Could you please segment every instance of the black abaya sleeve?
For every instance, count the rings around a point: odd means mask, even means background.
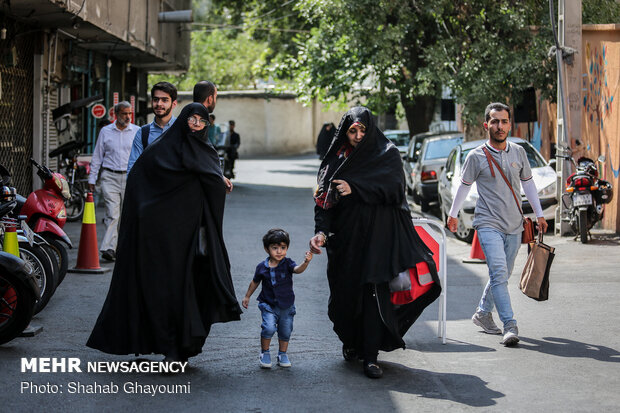
[[[328,235],[331,227],[331,223],[333,215],[333,209],[326,210],[322,208],[315,204],[315,234],[321,231]]]

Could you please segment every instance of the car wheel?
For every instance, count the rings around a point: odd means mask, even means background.
[[[417,205],[420,205],[420,197],[415,189],[413,189],[412,192],[412,198],[413,202]]]
[[[454,233],[456,238],[460,240],[471,244],[472,243],[475,230],[474,229],[465,227],[460,213],[459,213],[458,217],[458,221],[457,228],[456,232]]]
[[[420,203],[421,211],[424,212],[428,212],[430,209],[430,205],[429,201],[425,200],[424,198],[420,198]]]

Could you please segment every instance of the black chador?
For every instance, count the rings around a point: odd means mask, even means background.
[[[201,104],[193,103],[184,108],[175,123],[138,158],[128,177],[119,233],[117,258],[109,291],[100,315],[88,341],[87,346],[112,354],[163,354],[172,358],[186,359],[199,353],[213,323],[239,320],[241,311],[236,298],[231,278],[230,265],[222,231],[222,225],[226,192],[216,150],[207,142],[206,129],[192,133],[186,120],[194,113],[208,120],[208,112]]]
[[[376,349],[387,351],[405,347],[403,336],[427,306],[439,296],[441,289],[431,252],[421,240],[414,228],[405,195],[405,181],[399,151],[376,126],[370,111],[362,106],[348,111],[339,123],[335,138],[320,167],[315,210],[315,229],[329,235],[326,247],[328,258],[327,274],[330,288],[328,313],[337,334],[346,347],[355,348],[361,355],[363,342],[375,336],[381,337]],[[388,282],[400,273],[423,261],[428,263],[435,284],[428,292],[409,304],[398,307],[391,304]],[[365,126],[366,134],[355,147],[350,146],[346,132],[356,121]],[[380,314],[380,331],[367,331],[363,317],[365,311]],[[334,179],[346,181],[351,188],[351,195],[340,197],[335,188]]]

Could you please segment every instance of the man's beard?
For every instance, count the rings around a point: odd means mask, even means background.
[[[121,118],[117,118],[116,122],[119,127],[124,127],[128,125],[129,121],[125,122],[126,121],[119,119]]]
[[[172,107],[170,107],[162,114],[164,115],[157,115],[154,110],[154,113],[155,117],[160,119],[165,117],[169,115],[171,113]]]
[[[506,134],[504,134],[503,138],[496,136],[496,134],[489,132],[489,139],[497,143],[502,143],[506,141],[508,135]]]

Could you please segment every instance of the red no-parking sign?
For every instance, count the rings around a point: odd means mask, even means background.
[[[91,110],[91,114],[97,119],[103,118],[107,112],[105,106],[101,104],[96,104],[92,106]]]

